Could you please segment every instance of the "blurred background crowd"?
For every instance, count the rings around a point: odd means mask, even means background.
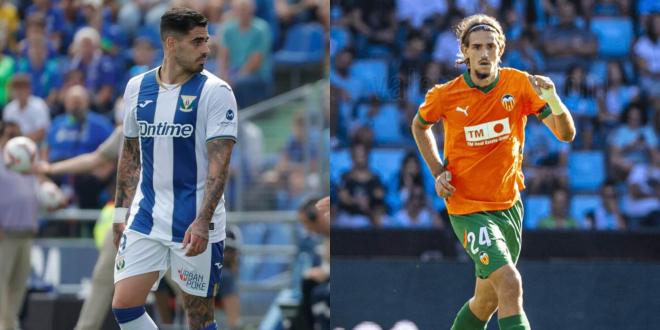
[[[333,225],[347,227],[441,228],[449,226],[444,203],[434,192],[433,180],[417,152],[409,126],[428,89],[454,78],[466,69],[455,64],[460,47],[452,30],[462,18],[477,13],[484,13],[497,18],[503,26],[507,41],[501,65],[551,77],[559,95],[573,115],[578,133],[572,144],[561,143],[535,118],[527,122],[523,169],[526,177],[524,226],[530,229],[628,230],[660,227],[660,153],[658,146],[660,135],[660,3],[652,0],[575,0],[441,0],[432,2],[420,0],[383,0],[379,1],[333,0],[330,7],[331,23],[330,45],[331,59],[331,194],[336,201],[333,216]],[[443,136],[441,124],[434,127],[442,156]]]
[[[252,325],[261,321],[269,305],[281,288],[290,288],[299,293],[304,269],[317,265],[323,260],[316,254],[318,262],[298,262],[298,244],[309,245],[308,236],[320,245],[323,235],[305,229],[296,211],[328,190],[329,93],[325,77],[329,71],[327,45],[330,25],[328,0],[35,0],[0,0],[0,113],[3,123],[18,130],[6,130],[7,134],[28,136],[38,144],[40,160],[53,163],[95,151],[123,121],[123,91],[131,77],[155,68],[162,62],[163,53],[159,32],[160,17],[168,8],[181,6],[196,9],[208,18],[211,52],[205,68],[232,85],[239,107],[239,143],[235,147],[225,194],[227,211],[284,211],[270,216],[236,216],[234,230],[238,238],[229,250],[244,246],[253,253],[231,253],[229,272],[236,271],[237,283],[257,286],[242,296],[243,320]],[[113,202],[116,163],[101,165],[88,174],[50,176],[67,196],[66,215],[53,216],[45,213],[39,218],[37,238],[54,237],[91,238],[93,219],[83,219],[86,213],[76,211],[83,209],[100,210]],[[0,222],[0,233],[13,230]],[[50,283],[47,290],[57,290],[58,283]],[[38,286],[33,273],[30,288]]]

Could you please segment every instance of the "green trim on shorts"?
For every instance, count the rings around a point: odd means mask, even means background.
[[[511,208],[505,210],[481,212],[463,215],[448,215],[453,229],[461,244],[475,264],[475,273],[477,277],[485,279],[494,271],[507,264],[515,264],[520,254],[522,227],[522,221],[524,213],[522,201],[518,200]]]

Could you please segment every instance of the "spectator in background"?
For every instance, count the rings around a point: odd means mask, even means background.
[[[350,49],[342,49],[334,56],[334,63],[330,77],[331,88],[334,88],[330,95],[338,95],[339,101],[338,105],[340,109],[344,103],[351,103],[359,97],[360,89],[359,84],[355,78],[351,76],[350,70],[354,56]]]
[[[47,58],[53,58],[58,56],[56,45],[52,40],[48,39],[48,36],[46,28],[46,17],[40,13],[34,13],[26,18],[25,25],[25,38],[20,41],[18,47],[18,55],[27,57],[29,45],[36,39],[36,43],[46,38],[48,53]]]
[[[89,111],[89,91],[82,86],[76,85],[65,91],[65,113],[54,118],[47,135],[47,144],[42,150],[42,158],[52,162],[59,161],[94,151],[113,132],[113,125],[108,119],[98,114]],[[96,169],[92,175],[81,175],[69,178],[68,183],[73,186],[78,200],[78,207],[83,208],[98,208],[102,206],[99,200],[99,194],[103,191],[104,182],[112,173],[114,166],[105,166]]]
[[[344,2],[347,17],[349,17],[351,30],[357,33],[356,45],[360,54],[368,55],[368,46],[373,45],[377,45],[383,47],[388,50],[393,50],[392,47],[395,40],[397,29],[397,24],[394,0],[384,0],[376,2],[370,1],[358,1],[351,3],[348,1]]]
[[[504,55],[504,62],[508,65],[517,69],[530,72],[545,72],[545,61],[541,52],[538,47],[534,45],[535,36],[531,30],[524,30],[517,41],[513,42],[510,48],[508,48]]]
[[[220,308],[225,312],[227,319],[227,328],[232,330],[241,328],[240,309],[240,300],[238,283],[239,279],[240,251],[242,240],[242,236],[240,228],[235,225],[227,225],[225,244],[223,255],[223,270],[221,274],[220,286],[215,301],[215,306]]]
[[[565,187],[567,184],[567,172],[568,157],[571,149],[571,145],[558,141],[555,137],[541,122],[534,120],[530,120],[527,124],[525,130],[526,139],[525,144],[523,162],[524,162],[527,190],[531,194],[536,194],[541,193],[548,194],[558,187]]]
[[[15,51],[17,46],[15,35],[21,22],[19,16],[16,6],[9,0],[0,0],[0,38],[3,39],[1,45],[3,51],[7,45],[12,51]]]
[[[626,229],[626,224],[625,219],[622,214],[619,207],[619,202],[616,189],[615,182],[611,180],[607,180],[601,188],[601,198],[602,202],[592,213],[587,216],[588,224],[591,229],[602,230],[622,230]]]
[[[118,25],[123,28],[124,33],[130,38],[135,36],[137,32],[143,29],[153,29],[157,32],[160,22],[160,17],[170,8],[170,1],[158,0],[139,0],[135,1],[120,1],[122,4],[118,12]]]
[[[3,114],[3,120],[17,123],[22,133],[38,144],[44,139],[47,130],[50,124],[50,118],[49,109],[46,103],[39,97],[32,94],[30,76],[23,74],[16,74],[12,79],[10,83],[10,87],[13,100],[5,108]]]
[[[424,189],[421,185],[414,185],[411,189],[408,197],[405,201],[405,207],[397,212],[385,225],[391,227],[416,228],[430,228],[441,225],[437,214],[433,209],[429,207],[426,195]]]
[[[71,48],[71,62],[69,63],[68,72],[77,71],[82,73],[85,87],[89,90],[92,96],[90,106],[98,112],[102,113],[106,113],[112,110],[118,72],[111,58],[102,54],[100,47],[100,35],[93,27],[84,27],[76,32]]]
[[[647,125],[647,113],[641,109],[639,104],[631,104],[622,113],[620,122],[624,124],[614,131],[609,137],[610,165],[616,178],[625,179],[635,164],[649,164],[653,153],[659,153],[656,149],[658,144],[657,137],[652,127]]]
[[[385,189],[379,177],[370,170],[368,166],[369,151],[365,145],[354,143],[351,147],[351,154],[353,166],[348,172],[342,175],[339,191],[339,213],[336,220],[338,225],[349,227],[365,227],[370,226],[381,227],[386,211],[386,207],[384,201],[385,193]]]
[[[620,61],[610,61],[607,65],[607,78],[603,87],[598,96],[599,108],[599,119],[608,129],[612,129],[617,124],[623,110],[631,103],[638,101],[639,93],[639,87],[628,84],[629,80],[626,77],[623,65]]]
[[[5,51],[7,39],[8,34],[6,28],[0,27],[0,108],[4,107],[8,102],[10,97],[9,92],[9,83],[14,73],[15,69],[15,60],[11,56],[5,55]]]
[[[553,191],[551,198],[551,214],[540,221],[538,225],[538,229],[579,229],[579,226],[576,220],[569,215],[570,205],[568,191],[562,188]]]
[[[541,37],[541,44],[546,58],[553,58],[546,63],[546,69],[552,72],[561,71],[566,71],[570,65],[575,64],[586,66],[591,58],[597,55],[598,43],[594,34],[587,29],[576,26],[577,17],[574,3],[567,1],[558,1],[557,5],[559,21],[558,26],[550,26],[546,27]]]
[[[27,8],[26,17],[29,17],[36,14],[44,15],[45,21],[45,30],[47,33],[46,38],[51,41],[56,51],[64,52],[62,40],[63,41],[65,25],[64,14],[62,10],[59,6],[55,5],[49,0],[33,0],[33,4]]]
[[[239,107],[243,108],[251,105],[267,97],[270,93],[272,79],[271,56],[271,32],[267,23],[254,15],[255,7],[253,0],[233,0],[233,8],[237,17],[222,24],[219,34],[220,38],[220,47],[218,59],[219,76],[232,85]]]
[[[572,114],[574,117],[576,128],[581,133],[576,136],[575,144],[577,148],[589,150],[593,147],[596,123],[596,119],[599,112],[598,105],[595,100],[595,93],[592,87],[588,84],[585,70],[581,67],[577,65],[571,65],[566,74],[562,96],[566,106],[573,110]]]
[[[35,36],[27,46],[27,58],[21,58],[18,60],[17,71],[31,75],[32,91],[34,95],[43,99],[51,106],[54,105],[57,99],[57,92],[61,85],[61,72],[58,66],[59,64],[57,60],[53,58],[48,58],[48,47],[47,40],[41,36]]]
[[[38,182],[35,176],[18,174],[7,169],[4,163],[0,161],[0,186],[11,191],[0,194],[0,329],[21,329],[18,318],[25,295],[27,282],[30,271],[30,257],[33,238],[38,228],[37,221],[39,209],[37,197]],[[9,139],[20,135],[20,129],[17,124],[9,122],[0,122],[0,152]]]
[[[152,42],[149,38],[137,37],[133,44],[132,59],[133,63],[123,80],[127,82],[130,78],[145,72],[157,66],[155,55],[155,48]]]
[[[409,151],[405,155],[400,168],[398,182],[398,196],[401,202],[405,204],[408,200],[415,188],[419,186],[423,186],[423,179],[421,169],[421,165],[419,159],[415,153]]]
[[[636,229],[642,226],[651,226],[656,227],[660,225],[660,152],[652,153],[653,159],[651,163],[636,163],[633,167],[626,181],[627,191],[623,201],[623,213],[629,218],[629,222],[631,229]]]
[[[648,18],[645,28],[645,34],[640,37],[635,44],[633,50],[635,60],[640,78],[640,83],[642,90],[655,100],[660,99],[660,13],[655,13]]]

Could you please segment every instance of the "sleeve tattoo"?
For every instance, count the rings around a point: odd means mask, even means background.
[[[217,206],[224,192],[232,150],[235,142],[228,139],[216,139],[207,142],[208,164],[208,172],[205,187],[205,192],[200,211],[199,218],[210,222]]]
[[[115,199],[115,206],[129,208],[136,190],[140,175],[140,167],[141,163],[140,156],[139,142],[137,138],[124,138],[123,148],[119,158],[119,162],[117,172],[117,179]]]

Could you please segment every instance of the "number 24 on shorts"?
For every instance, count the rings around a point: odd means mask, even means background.
[[[475,234],[473,232],[469,232],[468,233],[466,229],[464,232],[463,245],[466,250],[469,243],[470,245],[470,251],[474,254],[478,253],[478,248],[475,248],[476,238]],[[485,226],[479,228],[479,240],[478,244],[484,246],[482,245],[491,246],[491,241],[488,234],[487,229]]]

